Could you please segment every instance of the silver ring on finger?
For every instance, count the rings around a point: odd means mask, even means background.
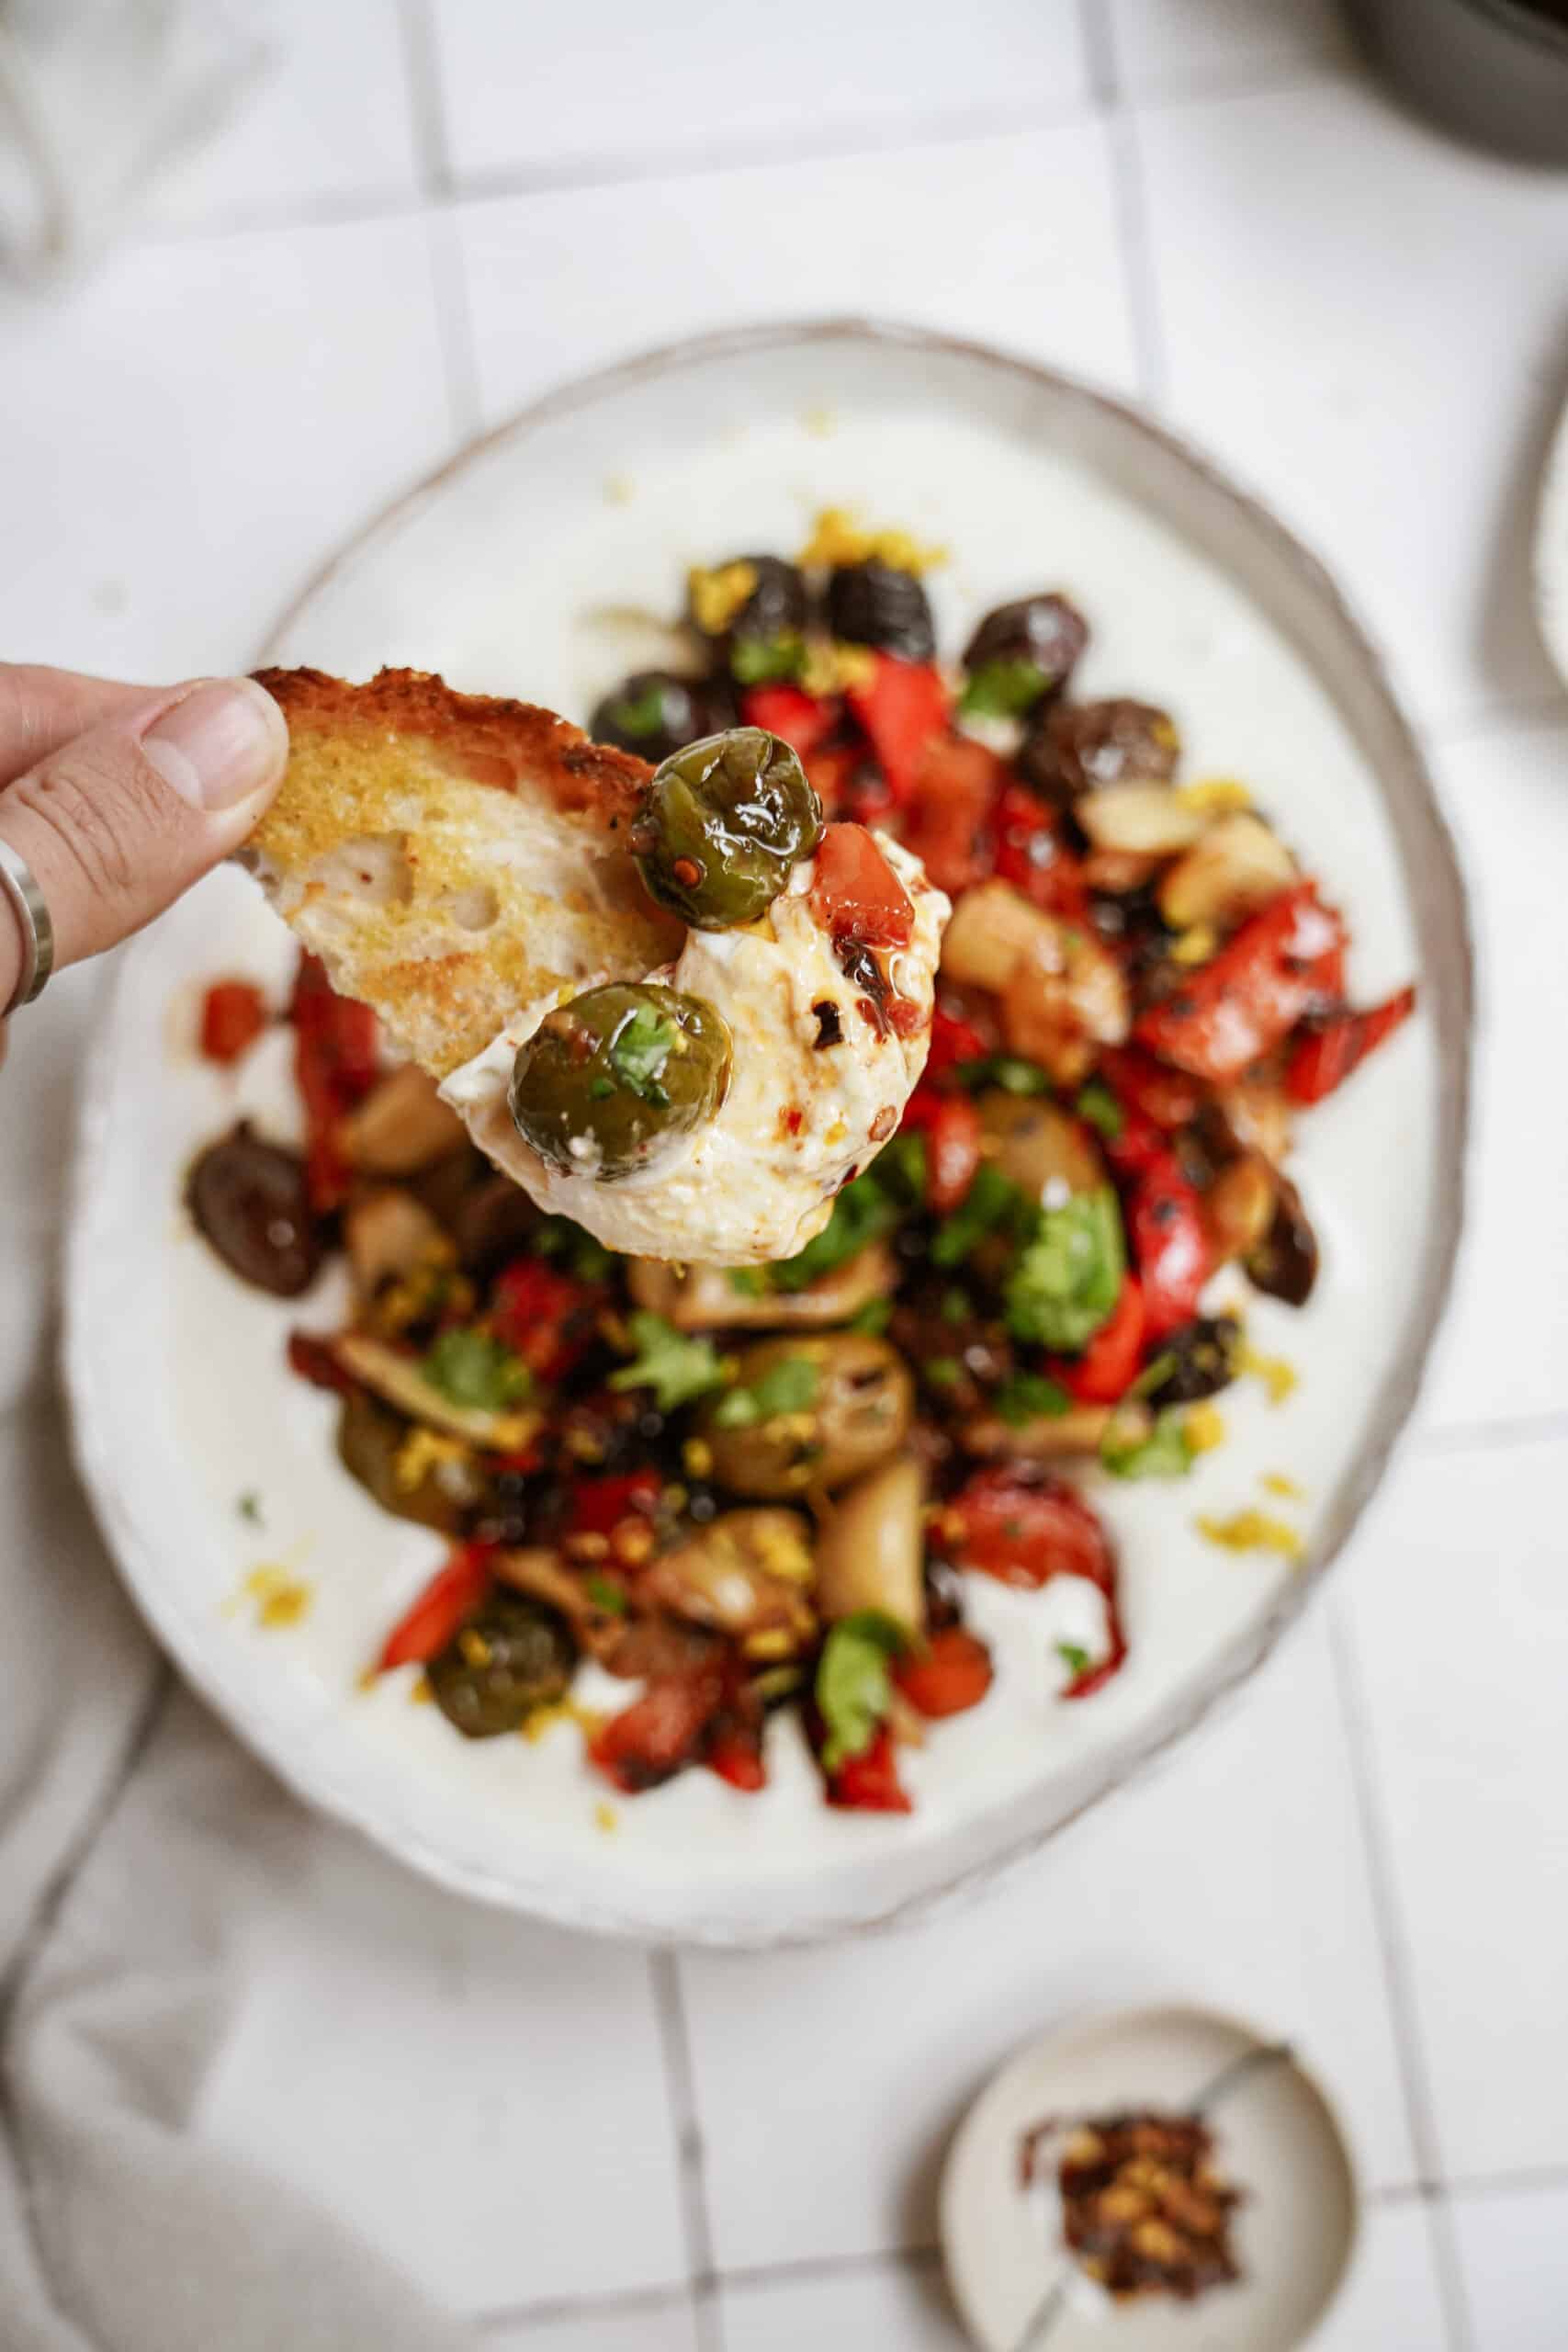
[[[53,969],[55,946],[53,923],[43,893],[27,860],[0,838],[0,895],[8,902],[16,916],[22,942],[22,963],[17,981],[8,1002],[0,1008],[0,1021],[39,998]]]

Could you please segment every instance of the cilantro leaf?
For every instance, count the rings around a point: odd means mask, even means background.
[[[619,1617],[626,1614],[629,1607],[629,1597],[622,1585],[601,1574],[592,1574],[585,1578],[584,1587],[587,1597],[594,1608],[604,1613]]]
[[[963,1366],[959,1359],[950,1356],[940,1356],[925,1360],[919,1368],[928,1385],[943,1389],[956,1387],[963,1378]]]
[[[898,1220],[898,1210],[869,1172],[846,1185],[836,1196],[829,1223],[795,1258],[773,1264],[772,1271],[773,1286],[787,1293],[798,1291],[857,1256],[864,1248],[888,1232]]]
[[[603,1280],[609,1272],[614,1262],[613,1254],[570,1218],[558,1215],[546,1216],[527,1237],[527,1246],[533,1254],[547,1260],[561,1258],[578,1279],[586,1282]]]
[[[1169,1408],[1158,1415],[1147,1433],[1128,1442],[1124,1435],[1119,1439],[1117,1419],[1111,1420],[1101,1442],[1100,1458],[1103,1466],[1114,1476],[1126,1479],[1173,1479],[1188,1476],[1195,1456],[1179,1412]]]
[[[908,1647],[908,1634],[898,1622],[878,1611],[862,1611],[838,1621],[829,1631],[816,1674],[815,1699],[827,1736],[821,1754],[822,1768],[830,1774],[869,1747],[890,1710],[892,1696],[888,1659]]]
[[[665,699],[663,686],[655,684],[649,685],[639,695],[621,697],[611,704],[605,715],[612,726],[619,731],[637,737],[651,737],[660,732],[664,722]]]
[[[972,1091],[994,1086],[1019,1096],[1029,1097],[1051,1092],[1051,1081],[1046,1073],[1033,1063],[1019,1056],[998,1053],[955,1064],[955,1074],[963,1085]]]
[[[1057,1208],[1042,1210],[1008,1280],[1005,1293],[1008,1327],[1016,1339],[1059,1351],[1078,1351],[1111,1316],[1121,1294],[1126,1263],[1121,1214],[1114,1191],[1108,1186],[1074,1195]]]
[[[886,1332],[889,1325],[893,1310],[892,1301],[885,1296],[866,1300],[850,1318],[845,1328],[852,1332],[879,1337]]]
[[[666,1108],[670,1099],[660,1080],[680,1039],[677,1025],[670,1017],[646,1003],[637,1006],[624,1023],[609,1045],[608,1059],[624,1087],[656,1108]]]
[[[525,1401],[533,1391],[533,1378],[528,1367],[497,1338],[478,1329],[458,1327],[440,1332],[419,1366],[424,1378],[452,1403],[464,1408],[500,1412]]]
[[[236,1507],[239,1516],[249,1524],[259,1526],[263,1523],[260,1496],[253,1490],[242,1494],[238,1498]]]
[[[1026,1372],[1012,1374],[998,1387],[993,1398],[994,1409],[1004,1421],[1017,1428],[1036,1418],[1058,1418],[1070,1410],[1072,1401],[1067,1392],[1055,1381],[1043,1375]]]
[[[682,1334],[657,1313],[637,1309],[628,1317],[628,1329],[637,1354],[610,1375],[608,1385],[616,1392],[644,1386],[652,1389],[658,1408],[665,1413],[726,1385],[726,1371],[711,1340]]]
[[[1107,1141],[1116,1141],[1122,1135],[1125,1125],[1125,1117],[1121,1104],[1104,1080],[1090,1079],[1079,1091],[1074,1106],[1077,1115],[1096,1129]]]
[[[769,1287],[767,1269],[752,1267],[735,1267],[728,1270],[727,1278],[728,1287],[735,1295],[753,1299],[766,1295]]]
[[[815,1401],[819,1385],[819,1366],[805,1356],[785,1356],[769,1366],[750,1386],[732,1388],[715,1409],[714,1423],[720,1429],[748,1428],[775,1416],[806,1409]]]
[[[733,641],[730,650],[730,672],[739,684],[748,686],[795,681],[800,677],[807,654],[804,640],[797,632],[785,630],[770,637],[741,635]]]
[[[1075,1679],[1088,1670],[1092,1662],[1090,1654],[1081,1646],[1071,1643],[1059,1641],[1055,1645],[1057,1654]]]
[[[981,663],[969,677],[957,708],[961,717],[1017,717],[1028,711],[1052,683],[1050,674],[1031,660],[1019,657],[1004,657]]]
[[[979,1242],[1000,1224],[1016,1216],[1023,1205],[1023,1197],[992,1162],[981,1161],[964,1200],[937,1228],[928,1251],[931,1265],[949,1270],[966,1260]]]

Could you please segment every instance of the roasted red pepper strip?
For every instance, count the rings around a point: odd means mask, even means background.
[[[409,1663],[425,1663],[437,1656],[486,1599],[492,1580],[490,1564],[494,1546],[476,1544],[459,1547],[426,1586],[389,1636],[378,1659],[378,1670],[385,1672]]]
[[[737,1727],[726,1726],[710,1740],[705,1759],[711,1770],[731,1786],[745,1792],[754,1792],[766,1785],[766,1772],[761,1754],[760,1736]]]
[[[945,1077],[956,1065],[984,1057],[992,1048],[983,1033],[968,1022],[944,1010],[940,1002],[933,1009],[930,1046],[922,1082],[928,1085]]]
[[[1242,926],[1225,946],[1171,996],[1145,1011],[1135,1024],[1136,1040],[1176,1067],[1213,1083],[1227,1083],[1276,1046],[1314,1004],[1342,992],[1345,931],[1337,914],[1322,907],[1310,880],[1293,888]]]
[[[924,1649],[904,1652],[894,1664],[893,1677],[899,1689],[919,1713],[931,1720],[966,1711],[981,1702],[990,1688],[995,1674],[987,1644],[960,1625],[952,1625],[933,1634]]]
[[[1203,1103],[1203,1086],[1184,1072],[1169,1068],[1136,1047],[1112,1047],[1102,1054],[1099,1069],[1125,1112],[1134,1110],[1165,1132],[1173,1132],[1191,1122]]]
[[[1124,1661],[1127,1647],[1120,1614],[1116,1562],[1109,1538],[1095,1514],[1070,1487],[1032,1464],[997,1465],[976,1473],[942,1512],[936,1532],[957,1566],[986,1572],[1012,1586],[1036,1589],[1058,1574],[1078,1575],[1097,1587],[1105,1600],[1108,1655],[1082,1669],[1060,1695],[1070,1700],[1087,1696],[1108,1681]]]
[[[378,1074],[377,1017],[369,1008],[335,995],[317,957],[302,955],[290,1005],[290,1018],[296,1033],[296,1076],[306,1114],[308,1184],[312,1206],[321,1215],[340,1206],[348,1190],[348,1173],[336,1146],[337,1121],[367,1093]]]
[[[267,1026],[269,1017],[261,989],[247,980],[230,980],[212,983],[204,996],[198,1047],[205,1059],[230,1066],[240,1058]]]
[[[1079,1358],[1049,1361],[1048,1372],[1076,1399],[1084,1403],[1116,1403],[1125,1393],[1137,1374],[1145,1332],[1145,1310],[1142,1288],[1135,1278],[1128,1274],[1111,1318],[1094,1334]]]
[[[840,815],[859,818],[864,813],[861,808],[849,806],[851,788],[858,770],[864,765],[864,752],[857,744],[824,749],[802,759],[808,780],[820,801],[825,817],[829,820]]]
[[[857,824],[837,823],[826,827],[816,854],[811,896],[812,910],[835,941],[848,940],[873,946],[907,947],[913,934],[914,910],[907,891],[871,833]]]
[[[340,1395],[351,1394],[358,1385],[341,1365],[330,1340],[310,1332],[296,1329],[289,1337],[287,1349],[288,1362],[291,1371],[313,1386]]]
[[[626,1517],[651,1517],[662,1483],[659,1471],[649,1467],[624,1475],[578,1480],[572,1487],[570,1533],[607,1535]]]
[[[1005,786],[994,810],[994,873],[1046,911],[1069,920],[1082,920],[1087,913],[1088,895],[1080,862],[1062,840],[1060,819],[1027,787],[1015,781]]]
[[[838,722],[838,709],[833,703],[813,697],[792,684],[776,684],[753,687],[740,696],[741,718],[746,725],[768,730],[788,743],[805,762],[819,749]]]
[[[1321,1102],[1338,1088],[1365,1057],[1402,1025],[1415,1009],[1416,989],[1409,986],[1377,1008],[1336,1013],[1308,1028],[1294,1046],[1285,1074],[1285,1091],[1297,1104],[1309,1105]]]
[[[906,1813],[912,1811],[911,1802],[898,1781],[895,1744],[886,1724],[877,1731],[869,1746],[860,1755],[846,1758],[827,1781],[827,1804],[836,1808]]]
[[[505,1268],[493,1283],[489,1317],[497,1336],[540,1378],[549,1383],[562,1379],[582,1357],[594,1340],[594,1315],[602,1294],[596,1287],[568,1277],[538,1258],[522,1257]]]
[[[988,820],[1006,772],[1000,760],[980,741],[943,734],[930,744],[919,769],[915,798],[905,828],[904,840],[938,888],[954,896],[991,872],[995,851]]]
[[[926,1204],[936,1214],[944,1215],[957,1206],[968,1193],[980,1161],[983,1127],[979,1111],[971,1097],[962,1093],[941,1093],[922,1082],[908,1102],[901,1125],[903,1131],[923,1134],[926,1140]]]
[[[694,1759],[702,1737],[723,1701],[723,1683],[717,1673],[703,1673],[650,1680],[643,1695],[604,1725],[589,1745],[590,1760],[626,1793],[635,1793],[660,1783]]]
[[[1199,1195],[1169,1151],[1151,1159],[1135,1180],[1124,1204],[1125,1218],[1143,1296],[1145,1343],[1153,1344],[1194,1318],[1201,1293],[1211,1269]]]
[[[949,693],[939,673],[931,665],[908,663],[884,653],[875,653],[874,675],[863,684],[847,688],[847,700],[869,739],[896,803],[906,807],[914,796],[920,769],[929,746],[948,732]]]

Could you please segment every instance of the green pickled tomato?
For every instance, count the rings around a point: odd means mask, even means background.
[[[651,983],[615,983],[591,989],[549,1014],[516,1055],[509,1098],[513,1119],[524,1139],[545,1159],[561,1170],[610,1182],[648,1167],[716,1114],[728,1086],[732,1045],[728,1025],[707,1001]]]
[[[536,1710],[559,1702],[570,1686],[576,1662],[576,1645],[564,1620],[553,1611],[524,1594],[499,1589],[426,1668],[432,1692],[443,1713],[466,1738],[495,1737],[518,1729]]]
[[[783,889],[795,862],[813,853],[822,833],[822,809],[795,752],[782,740],[759,728],[738,728],[692,743],[665,760],[655,773],[631,840],[646,886],[655,899],[695,928],[716,931],[741,925],[761,916]]]

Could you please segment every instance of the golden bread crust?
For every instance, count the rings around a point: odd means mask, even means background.
[[[397,1041],[434,1075],[444,1076],[487,1045],[525,1003],[595,975],[638,976],[678,953],[682,931],[648,900],[625,841],[650,770],[632,754],[593,743],[573,725],[533,705],[457,693],[434,674],[391,669],[357,686],[309,668],[256,673],[289,721],[290,757],[283,786],[243,854],[276,906],[344,992],[374,1006]]]

